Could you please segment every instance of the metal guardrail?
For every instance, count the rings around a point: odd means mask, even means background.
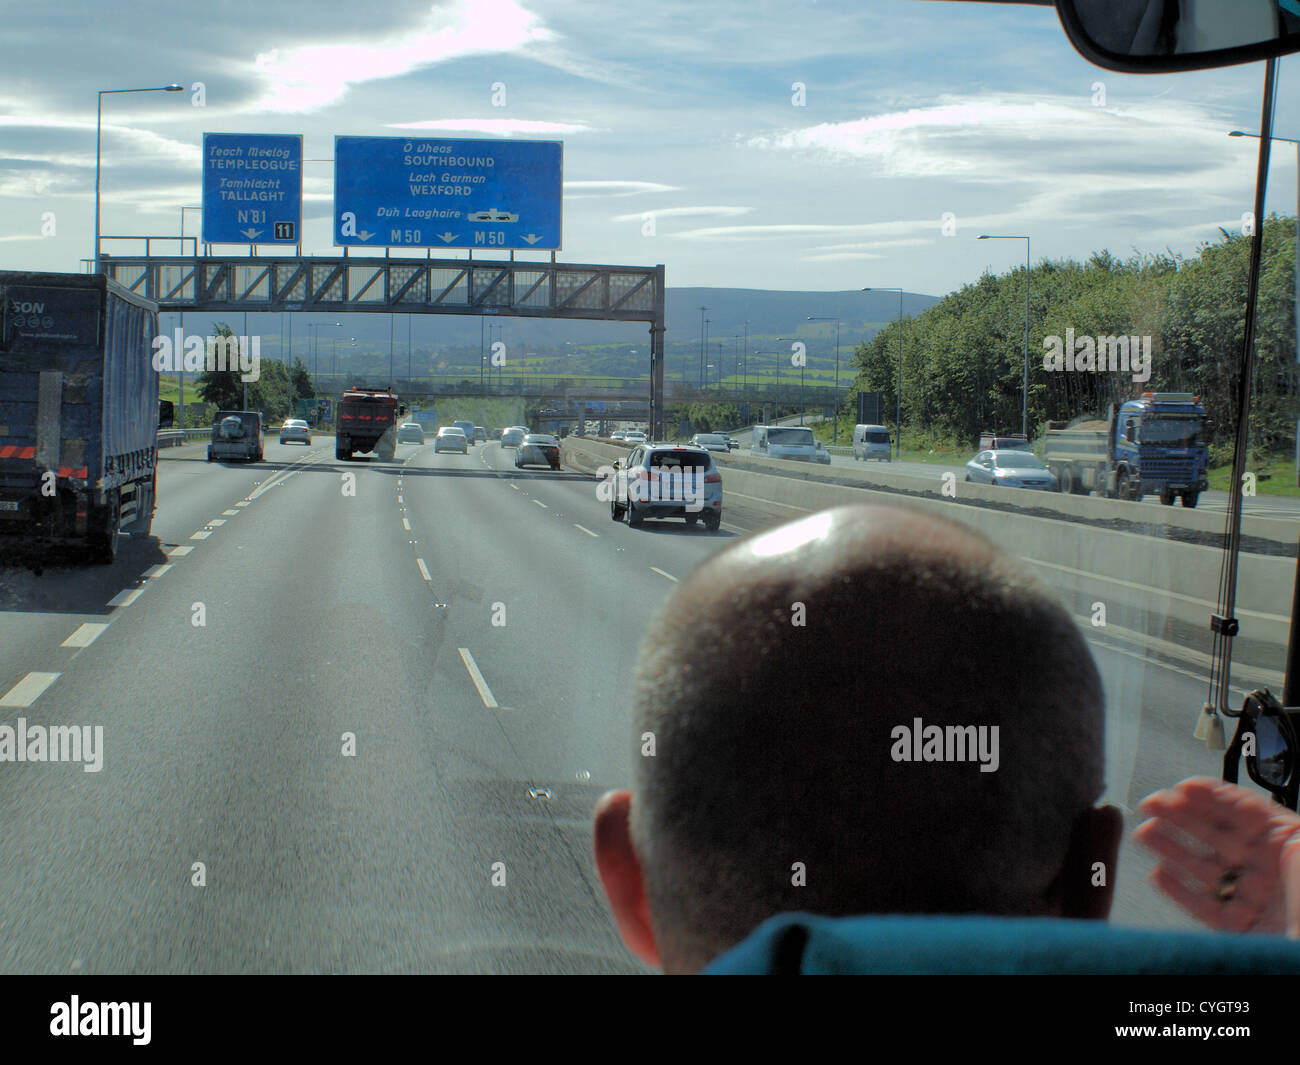
[[[157,443],[159,447],[171,447],[181,445],[192,439],[204,439],[211,435],[211,427],[195,429],[178,429],[160,430],[157,434]]]

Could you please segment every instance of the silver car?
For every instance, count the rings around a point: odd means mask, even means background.
[[[468,454],[469,443],[463,430],[454,426],[446,426],[439,429],[435,441],[435,455],[445,450],[452,451],[457,451],[463,454]]]
[[[283,423],[279,433],[279,443],[296,442],[310,446],[312,441],[311,429],[306,421],[301,419],[286,419]]]
[[[421,444],[425,442],[424,428],[418,423],[414,422],[405,422],[399,428],[397,434],[397,443],[410,442]]]
[[[526,435],[525,431],[517,427],[507,427],[502,433],[500,440],[500,446],[504,448],[509,447],[517,448],[523,441]]]
[[[625,519],[629,526],[639,527],[645,518],[682,517],[691,526],[702,520],[708,530],[715,531],[720,527],[722,507],[722,478],[708,451],[688,446],[641,444],[635,446],[625,461],[616,461],[612,466],[611,519],[617,521]]]
[[[965,480],[969,482],[1052,491],[1058,491],[1058,479],[1039,458],[1031,452],[1015,449],[982,451],[967,463]]]

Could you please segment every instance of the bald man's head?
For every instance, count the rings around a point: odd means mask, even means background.
[[[1062,912],[1077,885],[1063,884],[1080,815],[1091,808],[1103,789],[1103,693],[1090,653],[1071,619],[1017,562],[963,527],[909,509],[857,505],[824,511],[733,544],[683,581],[657,615],[642,644],[637,679],[635,735],[653,734],[654,755],[638,757],[629,823],[658,953],[670,968],[697,969],[774,913],[797,909],[831,915],[883,912],[1027,914]]]

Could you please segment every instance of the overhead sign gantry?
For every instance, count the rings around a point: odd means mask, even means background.
[[[561,247],[562,143],[549,141],[479,140],[339,136],[335,138],[334,243],[340,246],[556,250]]]

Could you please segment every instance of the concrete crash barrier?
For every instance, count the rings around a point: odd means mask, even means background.
[[[788,506],[811,511],[859,501],[915,506],[963,523],[1031,564],[1077,616],[1100,615],[1095,604],[1102,604],[1106,623],[1209,653],[1209,616],[1217,609],[1225,515],[1180,508],[1150,507],[1137,503],[955,482],[955,496],[942,496],[940,480],[893,473],[815,469],[804,463],[714,455],[723,475],[724,515],[728,492],[784,506],[774,518],[789,517]],[[1300,523],[1294,520],[1243,517],[1236,614],[1242,629],[1233,652],[1251,650],[1246,660],[1278,670],[1289,631]],[[629,453],[626,447],[568,439],[561,443],[565,464],[592,473]]]

